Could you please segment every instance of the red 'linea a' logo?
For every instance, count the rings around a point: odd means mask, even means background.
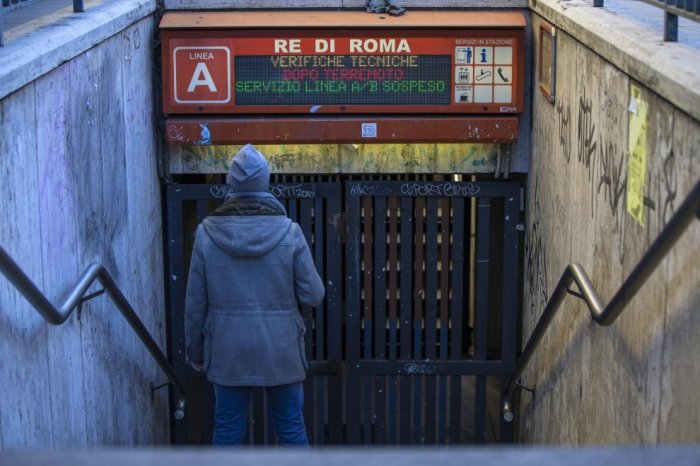
[[[186,104],[201,104],[228,103],[231,99],[231,54],[229,48],[223,46],[193,47],[176,47],[173,52],[174,99],[177,103]]]

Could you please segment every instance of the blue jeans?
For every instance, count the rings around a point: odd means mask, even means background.
[[[302,410],[304,402],[303,382],[298,382],[290,384],[270,387],[265,387],[267,399],[267,404],[280,444],[285,445],[308,446],[308,439]],[[253,387],[237,387],[214,384],[215,392],[215,427],[213,438],[213,445],[241,445],[246,431],[250,398]]]

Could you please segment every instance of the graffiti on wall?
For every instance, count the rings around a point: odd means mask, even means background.
[[[596,129],[596,125],[593,119],[594,109],[592,100],[586,97],[586,92],[579,98],[577,112],[577,124],[575,129],[576,143],[576,161],[587,169],[590,190],[590,207],[589,212],[592,217],[595,211],[596,195],[602,194],[612,216],[617,217],[619,213],[620,200],[626,189],[626,154],[620,150],[614,136],[606,135]],[[556,106],[558,130],[558,147],[563,160],[569,165],[572,159],[572,144],[574,129],[571,124],[571,107],[569,103],[560,101]]]
[[[589,186],[590,199],[587,213],[592,218],[603,209],[609,215],[611,230],[616,236],[620,261],[623,257],[624,239],[622,230],[626,215],[626,198],[629,182],[629,153],[626,142],[619,132],[620,122],[627,120],[629,109],[620,101],[622,97],[606,94],[600,103],[593,98],[584,86],[583,91],[572,100],[560,99],[555,106],[557,127],[551,136],[558,151],[558,159],[567,165],[575,163],[585,169]],[[674,170],[676,156],[669,140],[666,145],[653,140],[649,145],[654,145],[655,157],[662,157],[662,169],[651,170],[643,186],[642,205],[650,224],[645,228],[647,244],[652,242],[674,213],[678,185],[677,174]],[[652,127],[656,138],[671,138],[670,133],[665,129]]]
[[[538,173],[535,172],[531,200],[531,220],[529,224],[525,249],[525,275],[527,279],[529,302],[528,317],[535,320],[544,309],[549,299],[548,291],[547,252],[545,245],[543,227],[544,214],[542,206],[540,178]]]
[[[584,88],[583,94],[579,99],[578,111],[577,130],[578,143],[577,148],[577,159],[579,163],[590,169],[591,162],[595,157],[597,146],[595,135],[596,126],[593,120],[592,103],[591,99],[586,97],[586,89]],[[589,179],[592,175],[589,170]]]
[[[567,164],[571,162],[571,135],[569,125],[571,118],[571,111],[568,105],[564,106],[561,102],[557,104],[556,109],[558,116],[558,128],[559,146],[562,155]]]

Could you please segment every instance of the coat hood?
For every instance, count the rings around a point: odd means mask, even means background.
[[[274,216],[255,215],[251,216],[208,216],[202,223],[204,230],[216,245],[227,254],[233,257],[241,257],[248,258],[261,257],[277,246],[289,231],[293,222],[285,216],[279,215]]]

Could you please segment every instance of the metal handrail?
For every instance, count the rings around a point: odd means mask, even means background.
[[[513,418],[511,399],[512,393],[525,367],[530,360],[549,325],[567,294],[585,300],[593,320],[600,325],[605,326],[612,324],[622,312],[627,304],[644,284],[657,266],[695,218],[700,220],[700,180],[699,180],[676,213],[671,219],[612,298],[608,305],[604,306],[584,269],[580,264],[574,263],[567,266],[523,350],[503,391],[503,415],[505,420],[510,422]],[[569,289],[574,281],[578,287],[579,292]]]
[[[53,305],[1,246],[0,248],[0,270],[25,298],[42,316],[49,323],[53,325],[60,325],[64,323],[76,308],[80,307],[82,303],[102,294],[106,291],[118,309],[165,374],[177,393],[174,416],[177,420],[184,418],[185,398],[184,387],[166,357],[143,324],[126,298],[112,277],[102,264],[94,263],[88,267],[68,295],[59,309]],[[86,296],[87,291],[96,279],[105,289]]]
[[[696,0],[695,2],[682,0],[639,0],[645,3],[660,9],[664,10],[664,23],[663,27],[664,41],[671,42],[678,42],[678,20],[679,16],[696,22],[700,22],[700,3]],[[604,0],[593,0],[593,7],[604,7]]]

